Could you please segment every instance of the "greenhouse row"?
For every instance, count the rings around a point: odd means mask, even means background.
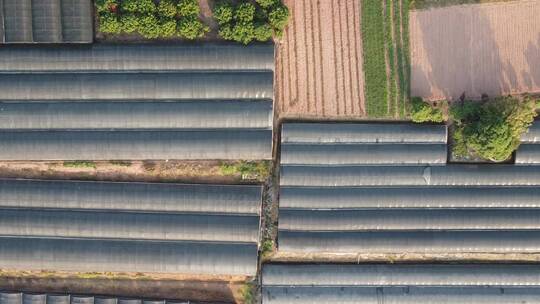
[[[93,10],[91,1],[83,0],[42,0],[38,1],[26,0],[1,0],[0,5],[0,43],[91,43],[93,40]]]
[[[148,300],[128,298],[121,298],[102,296],[92,296],[69,294],[57,294],[35,293],[5,292],[0,292],[0,303],[3,304],[174,304],[189,304],[189,301],[184,302],[174,301],[174,302],[162,300]]]
[[[361,253],[370,254],[396,254],[404,252],[415,254],[540,252],[540,217],[538,197],[540,193],[540,170],[534,166],[522,166],[511,164],[482,164],[478,165],[446,164],[446,127],[439,125],[418,127],[410,124],[285,123],[282,129],[278,247],[281,252],[301,254]]]
[[[530,128],[527,133],[523,134],[521,140],[521,144],[516,152],[516,164],[524,165],[535,164],[540,164],[540,122],[535,122]]]
[[[2,95],[0,102],[0,144],[5,148],[0,151],[0,160],[153,160],[164,159],[209,160],[260,160],[272,158],[273,80],[273,45],[264,45],[248,48],[232,45],[164,45],[156,46],[139,44],[125,45],[98,44],[78,47],[60,46],[37,46],[33,48],[10,46],[0,50],[0,88]]]
[[[2,180],[0,184],[0,269],[51,270],[85,272],[110,272],[177,273],[254,276],[257,269],[261,199],[261,186],[240,186],[194,185],[26,180]]]

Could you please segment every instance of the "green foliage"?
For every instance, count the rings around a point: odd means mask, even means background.
[[[513,97],[500,97],[493,100],[482,103],[470,101],[466,101],[462,104],[457,104],[452,107],[450,112],[455,125],[454,139],[455,145],[453,152],[456,157],[465,157],[471,154],[478,156],[485,159],[498,162],[507,160],[520,144],[520,137],[526,131],[533,121],[536,114],[534,101],[528,98],[522,101]]]
[[[138,31],[143,37],[147,38],[152,39],[160,37],[161,31],[161,29],[157,18],[153,15],[146,15],[139,19],[139,26]]]
[[[178,33],[181,37],[192,40],[198,38],[203,37],[209,30],[208,26],[201,23],[199,19],[193,17],[187,18],[187,17],[181,19],[178,23]]]
[[[243,303],[246,304],[255,304],[256,302],[256,290],[257,288],[254,282],[246,282],[242,288],[241,290],[241,294],[243,299]]]
[[[428,103],[423,101],[421,97],[415,97],[411,99],[412,108],[411,115],[412,121],[417,123],[430,122],[434,122],[439,123],[444,121],[444,116],[442,110],[438,108],[434,107]]]
[[[221,174],[226,175],[240,175],[244,179],[252,179],[265,180],[270,174],[271,162],[267,161],[240,161],[233,163],[224,163],[220,164],[220,168]]]
[[[155,13],[157,8],[153,0],[123,0],[121,3],[121,8],[123,12],[132,13],[147,14]]]
[[[198,17],[200,13],[200,9],[199,4],[197,0],[180,0],[178,4],[178,14],[182,17]]]
[[[232,21],[233,19],[234,8],[231,3],[227,2],[219,2],[215,7],[213,11],[213,15],[219,25],[226,25]]]
[[[229,1],[223,1],[217,2],[213,9],[214,17],[219,25],[219,34],[223,39],[236,41],[245,44],[255,41],[269,41],[273,36],[280,37],[288,21],[289,11],[287,7],[282,4],[281,0],[257,0],[255,5],[252,1],[244,0],[239,0],[236,5]]]
[[[62,163],[64,167],[75,168],[96,168],[96,164],[94,162],[90,161],[66,161]]]
[[[174,36],[177,32],[177,23],[175,19],[171,18],[169,19],[165,19],[161,21],[160,22],[160,37],[165,37],[165,38]]]
[[[130,161],[112,160],[114,161],[110,161],[110,164],[117,166],[128,167],[132,165],[132,162]]]
[[[536,100],[536,108],[539,109],[540,109],[540,99]]]
[[[274,251],[274,243],[272,240],[268,239],[264,241],[263,241],[261,245],[261,250],[260,248],[261,253],[260,256],[263,261],[269,258],[269,257]]]
[[[99,19],[100,23],[100,31],[104,33],[117,34],[121,32],[122,28],[122,24],[115,15],[106,13],[108,14],[104,14],[100,15]]]
[[[283,30],[287,24],[288,23],[289,15],[289,11],[288,9],[285,5],[281,4],[276,6],[268,13],[268,19],[271,26],[277,29]]]
[[[113,34],[128,33],[137,33],[148,39],[163,38],[167,38],[177,36],[188,39],[194,39],[202,37],[209,31],[208,26],[204,25],[199,18],[200,10],[198,0],[125,0],[121,1],[115,0],[96,0],[96,6],[99,14],[100,28],[101,32]]]
[[[173,18],[176,16],[177,12],[177,7],[173,1],[171,0],[161,0],[158,6],[157,11],[160,16],[169,18]]]
[[[139,18],[136,16],[132,14],[126,14],[121,17],[122,31],[126,33],[131,33],[139,29]]]
[[[262,23],[264,24],[258,24],[255,26],[254,33],[254,37],[257,41],[261,41],[262,42],[267,41],[272,38],[273,32],[272,28],[270,25],[266,24]]]
[[[262,8],[267,9],[281,4],[281,1],[279,0],[255,0],[257,4],[259,4]]]

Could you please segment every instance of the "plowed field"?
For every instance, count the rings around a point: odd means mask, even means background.
[[[360,0],[284,0],[291,11],[291,18],[282,40],[277,46],[275,84],[276,109],[282,117],[316,117],[327,118],[357,117],[365,115],[364,102],[364,77],[362,69],[362,44],[360,34]]]
[[[519,1],[458,6],[426,10],[412,11],[410,15],[410,25],[412,68],[411,96],[420,96],[432,100],[443,99],[458,99],[464,92],[467,97],[478,98],[484,93],[492,96],[530,92],[540,92],[540,1],[536,0]]]

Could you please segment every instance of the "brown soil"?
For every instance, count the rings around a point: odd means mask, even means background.
[[[412,81],[411,94],[432,100],[445,99],[453,100],[458,98],[464,93],[471,98],[479,98],[483,93],[493,96],[511,94],[540,92],[540,17],[540,1],[534,0],[465,5],[425,10],[411,11],[410,16],[411,56]]]
[[[307,118],[328,118],[361,117],[365,115],[364,104],[364,79],[362,67],[362,49],[360,33],[360,2],[356,0],[333,0],[329,1],[293,0],[284,0],[291,12],[291,18],[281,41],[277,42],[276,49],[275,91],[276,109],[280,117]]]
[[[521,254],[517,253],[505,254],[462,253],[458,254],[413,254],[409,253],[397,254],[356,254],[352,253],[332,254],[324,254],[318,253],[314,254],[306,253],[286,253],[278,251],[271,256],[270,261],[275,262],[306,263],[358,263],[365,262],[397,263],[414,262],[420,263],[439,262],[502,262],[540,262],[540,253],[532,253]]]
[[[222,162],[218,161],[133,161],[122,163],[117,163],[105,161],[94,161],[95,167],[78,168],[66,167],[63,162],[37,161],[28,162],[6,161],[0,161],[0,178],[54,179],[94,180],[109,181],[167,182],[202,183],[230,184],[231,183],[252,183],[259,182],[259,177],[243,177],[237,173],[229,175],[224,174],[221,169]],[[225,162],[230,165],[236,162]]]
[[[243,303],[242,291],[248,278],[244,277],[218,276],[190,276],[130,273],[108,273],[104,274],[92,273],[44,272],[13,272],[0,270],[0,290],[13,290],[29,292],[71,293],[76,294],[108,295],[119,297],[130,297],[160,299],[190,300],[200,302],[208,302]]]

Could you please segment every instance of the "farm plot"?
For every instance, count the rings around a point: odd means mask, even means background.
[[[276,60],[275,85],[276,111],[283,117],[339,118],[350,117],[359,117],[365,115],[364,99],[364,77],[362,67],[362,44],[360,30],[360,0],[341,0],[323,1],[301,0],[287,0],[283,2],[290,8],[291,18],[282,40],[277,46]]]
[[[364,58],[363,63],[365,74],[366,106],[368,116],[375,118],[402,118],[406,116],[409,93],[409,68],[408,23],[408,0],[384,0],[382,1],[362,1],[362,31]]]
[[[511,94],[540,92],[540,17],[540,1],[528,1],[520,1],[467,5],[425,10],[412,11],[410,15],[411,50],[412,62],[412,75],[411,94],[432,100],[449,99],[456,99],[464,94],[469,98],[479,98],[483,93],[492,96]]]

